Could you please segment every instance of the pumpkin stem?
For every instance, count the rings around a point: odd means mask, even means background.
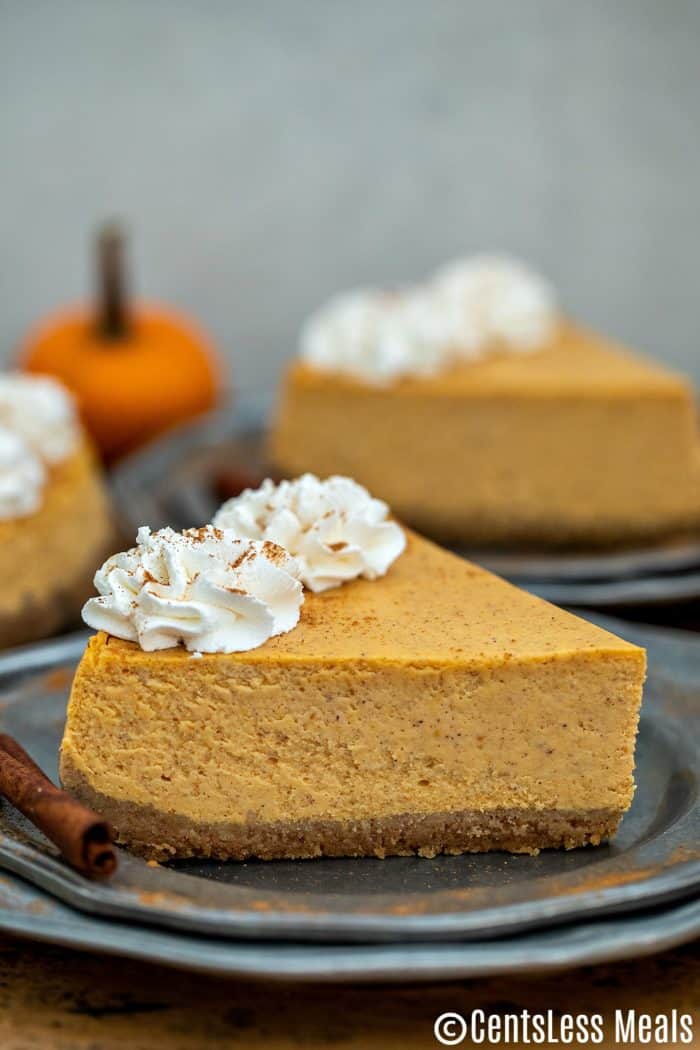
[[[112,340],[124,338],[129,332],[124,256],[124,234],[120,226],[114,222],[105,225],[98,231],[97,242],[97,323],[100,334],[106,339]]]

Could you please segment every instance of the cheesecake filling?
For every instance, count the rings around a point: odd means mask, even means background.
[[[417,661],[304,659],[300,630],[234,660],[205,655],[196,665],[195,688],[182,688],[192,666],[180,650],[162,654],[156,667],[146,654],[99,634],[91,643],[77,675],[61,757],[61,782],[113,822],[128,848],[150,856],[299,857],[502,849],[525,851],[598,842],[613,834],[633,795],[633,754],[644,660],[638,651],[596,649],[508,659],[474,655],[468,661],[428,664]],[[313,625],[334,592],[308,597]],[[280,645],[295,648],[284,660],[273,658]]]
[[[540,275],[516,260],[504,257],[481,255],[449,263],[425,283],[393,291],[371,288],[360,289],[335,297],[311,316],[300,336],[300,357],[319,370],[346,373],[376,385],[384,385],[404,376],[433,376],[459,360],[477,360],[492,351],[527,352],[543,348],[553,336],[558,318],[556,295],[551,285]]]
[[[0,520],[9,520],[23,517],[36,513],[42,505],[44,488],[46,481],[46,471],[42,462],[20,434],[0,424]]]
[[[384,575],[406,546],[404,531],[395,522],[387,520],[389,511],[386,503],[372,497],[366,489],[349,478],[333,476],[323,481],[310,473],[292,481],[284,481],[276,486],[269,478],[256,490],[247,489],[239,496],[225,502],[214,517],[214,525],[243,538],[272,541],[287,550],[299,563],[301,580],[310,591],[321,592],[358,577],[372,580]]]
[[[192,652],[225,653],[242,652],[258,647],[269,638],[290,631],[298,622],[303,597],[297,562],[284,550],[271,542],[240,539],[213,526],[177,532],[168,528],[153,533],[147,526],[138,530],[136,547],[110,557],[96,574],[93,582],[100,595],[89,599],[83,609],[83,618],[88,625],[122,639],[137,642],[144,651],[167,649],[182,645]]]

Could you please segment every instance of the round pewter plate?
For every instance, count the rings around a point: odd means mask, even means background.
[[[113,474],[112,487],[127,535],[134,535],[138,526],[185,528],[210,521],[220,502],[217,497],[216,479],[222,475],[261,478],[270,472],[265,453],[265,422],[269,413],[270,397],[260,393],[243,398],[231,408],[178,429],[122,463]],[[700,598],[700,535],[669,540],[654,546],[609,551],[573,552],[510,551],[461,548],[455,552],[556,604],[606,608],[670,604]]]
[[[0,880],[0,930],[10,934],[70,947],[156,962],[176,968],[224,976],[239,976],[279,981],[350,982],[432,981],[506,974],[549,973],[571,967],[618,961],[664,951],[700,936],[700,900],[638,914],[615,917],[529,933],[519,937],[482,942],[402,944],[303,944],[272,942],[235,941],[198,936],[188,932],[138,926],[77,912],[20,879],[8,876]]]
[[[0,808],[0,865],[79,910],[116,919],[222,937],[333,942],[400,942],[491,938],[658,905],[691,894],[700,887],[700,745],[696,730],[700,705],[700,638],[683,632],[643,628],[603,619],[612,630],[648,648],[650,668],[638,738],[635,800],[615,840],[609,845],[566,851],[545,851],[535,857],[497,853],[423,858],[372,858],[236,863],[188,861],[155,868],[122,852],[117,876],[105,884],[89,882],[63,864],[46,841],[7,804]],[[14,734],[52,777],[56,777],[56,760],[73,669],[85,643],[85,635],[0,657],[0,729]]]

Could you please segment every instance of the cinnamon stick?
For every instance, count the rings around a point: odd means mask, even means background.
[[[0,734],[0,793],[19,810],[56,845],[68,863],[91,878],[108,878],[117,868],[117,858],[113,843],[113,833],[109,824],[71,795],[55,786],[16,740],[7,734]]]

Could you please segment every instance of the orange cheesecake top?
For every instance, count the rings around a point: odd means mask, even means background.
[[[156,667],[170,661],[181,661],[196,668],[210,661],[233,661],[266,665],[304,662],[351,661],[452,666],[494,666],[512,660],[544,660],[579,652],[622,653],[642,659],[644,651],[585,621],[520,590],[407,530],[408,547],[379,582],[357,579],[321,594],[306,593],[299,623],[291,632],[268,639],[262,646],[247,652],[230,654],[205,654],[198,660],[181,647],[144,653],[136,644],[99,633],[92,642],[90,658],[136,661]]]
[[[689,385],[683,377],[615,343],[568,320],[561,320],[549,345],[535,351],[519,353],[494,351],[477,360],[457,362],[434,375],[396,379],[388,387],[368,384],[347,374],[323,371],[298,359],[293,365],[291,375],[297,386],[322,387],[332,382],[334,387],[365,391],[369,394],[383,395],[387,389],[398,396],[419,393],[451,396],[509,394],[549,396],[576,395],[587,392],[620,397],[689,395]]]

